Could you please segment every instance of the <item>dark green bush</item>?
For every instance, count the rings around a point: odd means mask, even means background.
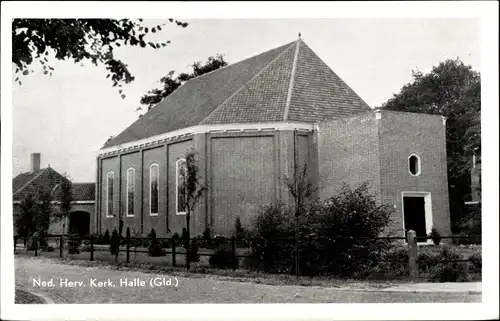
[[[407,246],[402,246],[394,245],[392,248],[381,254],[381,257],[378,263],[372,272],[375,274],[380,274],[396,276],[408,276],[408,260],[409,262],[408,254],[408,250]]]
[[[152,229],[150,235],[149,234],[150,240],[150,242],[148,250],[148,255],[151,256],[155,257],[159,256],[163,256],[166,254],[162,246],[156,237],[156,233],[154,229]]]
[[[203,233],[204,245],[202,245],[206,248],[212,248],[212,236],[211,229],[207,227],[204,231]]]
[[[80,247],[82,243],[82,240],[80,236],[76,234],[71,234],[70,236],[69,234],[68,245],[68,253],[72,254],[76,254],[80,253]]]
[[[363,184],[357,188],[353,190],[344,185],[339,193],[323,202],[309,205],[304,208],[299,218],[299,237],[301,238],[299,252],[300,261],[299,266],[302,275],[333,275],[341,277],[355,277],[365,274],[376,266],[383,254],[390,246],[389,242],[382,240],[365,239],[371,237],[378,237],[388,225],[391,209],[384,205],[378,205],[375,196],[370,193],[367,185]],[[295,212],[293,208],[278,203],[264,207],[254,221],[252,234],[264,241],[252,242],[252,260],[248,261],[249,266],[254,265],[258,269],[273,273],[295,273]]]
[[[476,253],[471,256],[468,259],[471,264],[471,272],[475,273],[479,273],[478,274],[482,272],[482,256],[480,253]]]
[[[113,255],[118,255],[119,251],[120,239],[120,237],[117,230],[115,229],[114,229],[111,236],[109,250],[110,248],[110,253]]]
[[[199,248],[198,244],[194,241],[187,247],[186,252],[187,258],[188,258],[190,262],[198,262],[200,261],[200,257],[198,253],[198,248]]]
[[[108,229],[107,228],[102,239],[102,244],[110,244],[110,237]]]
[[[216,250],[214,254],[210,257],[209,262],[210,266],[216,268],[222,269],[237,268],[239,261],[237,257],[233,255],[231,248],[223,245]]]
[[[432,240],[434,244],[434,245],[438,246],[440,243],[442,238],[440,233],[437,229],[433,227],[431,230],[431,233],[430,231],[429,236]]]
[[[455,251],[446,247],[444,247],[439,255],[439,262],[430,267],[430,277],[431,281],[438,282],[466,282],[471,280],[470,276],[469,271],[472,265],[470,262],[464,261],[463,257]]]

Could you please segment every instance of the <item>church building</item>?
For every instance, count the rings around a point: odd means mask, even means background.
[[[179,186],[184,158],[188,149],[197,153],[200,180],[207,187],[191,219],[191,236],[201,235],[207,226],[217,234],[231,235],[237,216],[248,226],[261,207],[276,201],[292,201],[284,180],[285,176],[292,177],[295,168],[307,165],[308,178],[317,186],[319,198],[331,197],[343,182],[354,188],[367,181],[380,202],[393,206],[394,211],[390,228],[403,236],[406,229],[414,229],[421,237],[435,227],[444,235],[450,233],[445,134],[445,118],[438,115],[373,110],[309,48],[302,39],[298,40],[189,80],[118,135],[106,143],[97,156],[96,214],[91,227],[98,233],[118,229],[120,217],[134,235],[146,235],[154,228],[159,238],[181,232],[186,225],[186,215],[182,200],[185,196]]]

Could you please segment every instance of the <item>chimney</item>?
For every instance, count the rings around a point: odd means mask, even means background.
[[[36,172],[40,170],[40,153],[32,153],[31,156],[31,167],[30,172],[32,173]]]

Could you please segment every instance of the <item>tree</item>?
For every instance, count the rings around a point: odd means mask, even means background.
[[[284,180],[287,187],[294,200],[295,206],[295,248],[296,262],[295,269],[296,277],[299,277],[299,218],[303,211],[306,201],[313,195],[316,190],[312,183],[308,178],[307,171],[307,161],[303,166],[302,170],[299,172],[296,148],[296,132],[294,132],[294,170],[292,179],[285,175]]]
[[[161,78],[160,78],[159,82],[163,88],[157,88],[150,90],[144,95],[141,98],[140,103],[145,106],[149,110],[162,100],[173,92],[184,83],[189,80],[228,65],[228,64],[225,60],[223,55],[219,53],[215,56],[210,56],[207,61],[203,64],[200,62],[195,62],[190,66],[193,70],[189,73],[182,73],[175,77],[174,78],[175,71],[171,70],[168,74]],[[137,109],[142,111],[142,106]]]
[[[14,222],[16,229],[16,231],[19,236],[28,237],[35,232],[35,227],[33,217],[35,217],[37,209],[36,198],[34,194],[30,192],[20,201],[20,211],[18,215],[14,216]]]
[[[37,59],[42,66],[45,75],[51,75],[54,69],[49,63],[48,57],[52,56],[58,60],[71,60],[77,63],[90,60],[95,66],[104,65],[108,73],[106,78],[110,78],[114,86],[121,86],[134,80],[134,76],[130,72],[127,65],[114,55],[114,49],[123,45],[132,47],[139,46],[143,48],[148,46],[157,49],[167,46],[171,41],[160,42],[148,41],[144,38],[149,32],[154,33],[161,30],[166,24],[158,25],[149,29],[141,19],[133,20],[127,19],[14,19],[12,23],[12,61],[16,66],[16,81],[21,85],[21,77],[34,71],[28,67]],[[188,23],[175,20],[170,18],[169,22],[186,28]],[[119,93],[125,98],[120,88]]]
[[[59,206],[59,210],[56,214],[56,218],[62,221],[63,226],[62,230],[62,234],[64,237],[66,230],[66,223],[69,217],[71,210],[73,198],[72,191],[72,184],[70,180],[66,177],[61,181],[60,185]]]
[[[464,197],[470,193],[470,178],[469,171],[471,167],[471,159],[473,154],[481,154],[480,132],[481,85],[479,72],[474,71],[471,66],[466,65],[458,59],[453,60],[448,59],[435,66],[427,75],[419,71],[413,71],[413,81],[403,86],[400,92],[379,107],[384,109],[422,113],[439,114],[447,117],[446,134],[448,177],[452,226],[455,227],[462,214],[464,201]]]
[[[188,151],[185,156],[185,162],[179,167],[180,171],[181,183],[179,187],[181,191],[185,191],[184,204],[186,215],[186,228],[188,243],[186,258],[188,258],[190,254],[189,252],[192,246],[190,240],[190,221],[192,212],[194,211],[198,202],[207,188],[200,182],[200,177],[198,176],[199,168],[197,164],[196,153],[193,151]],[[189,259],[186,260],[189,269]]]

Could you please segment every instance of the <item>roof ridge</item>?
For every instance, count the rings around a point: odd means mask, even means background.
[[[293,90],[293,86],[295,79],[295,75],[297,67],[297,63],[300,46],[300,39],[296,41],[296,45],[293,62],[292,65],[291,75],[289,85],[287,96],[284,113],[283,120],[286,121],[288,117],[288,115],[290,104],[292,94]]]
[[[203,74],[196,77],[190,79],[185,82],[186,83],[189,81],[191,81],[202,78],[202,77],[218,71],[222,70],[226,68],[246,61],[265,54],[270,52],[271,51],[275,50],[280,47],[287,46],[287,48],[283,50],[283,52],[287,50],[289,48],[288,45],[290,45],[294,42],[289,43],[281,46],[275,47],[265,51],[246,58],[219,68]]]
[[[249,84],[266,70],[268,69],[271,64],[277,60],[286,52],[292,48],[296,41],[293,42],[292,41],[288,47],[287,47],[275,57],[266,65],[258,72],[233,93],[213,110],[201,121],[198,123],[201,124],[211,117],[210,116],[220,109],[223,106],[232,98],[235,96]],[[272,50],[267,51],[268,52]]]
[[[37,174],[26,183],[15,191],[14,193],[13,191],[13,196],[20,192],[21,191],[25,188],[32,182],[37,178],[50,167],[46,167],[46,168],[41,169],[39,173]],[[27,173],[29,173],[28,171]]]
[[[315,52],[304,42],[304,44],[309,51],[314,54],[319,61],[333,74],[348,88],[351,92],[352,93],[360,99],[368,108],[373,108],[359,95],[358,95],[356,91],[354,91],[352,87],[336,72]]]

